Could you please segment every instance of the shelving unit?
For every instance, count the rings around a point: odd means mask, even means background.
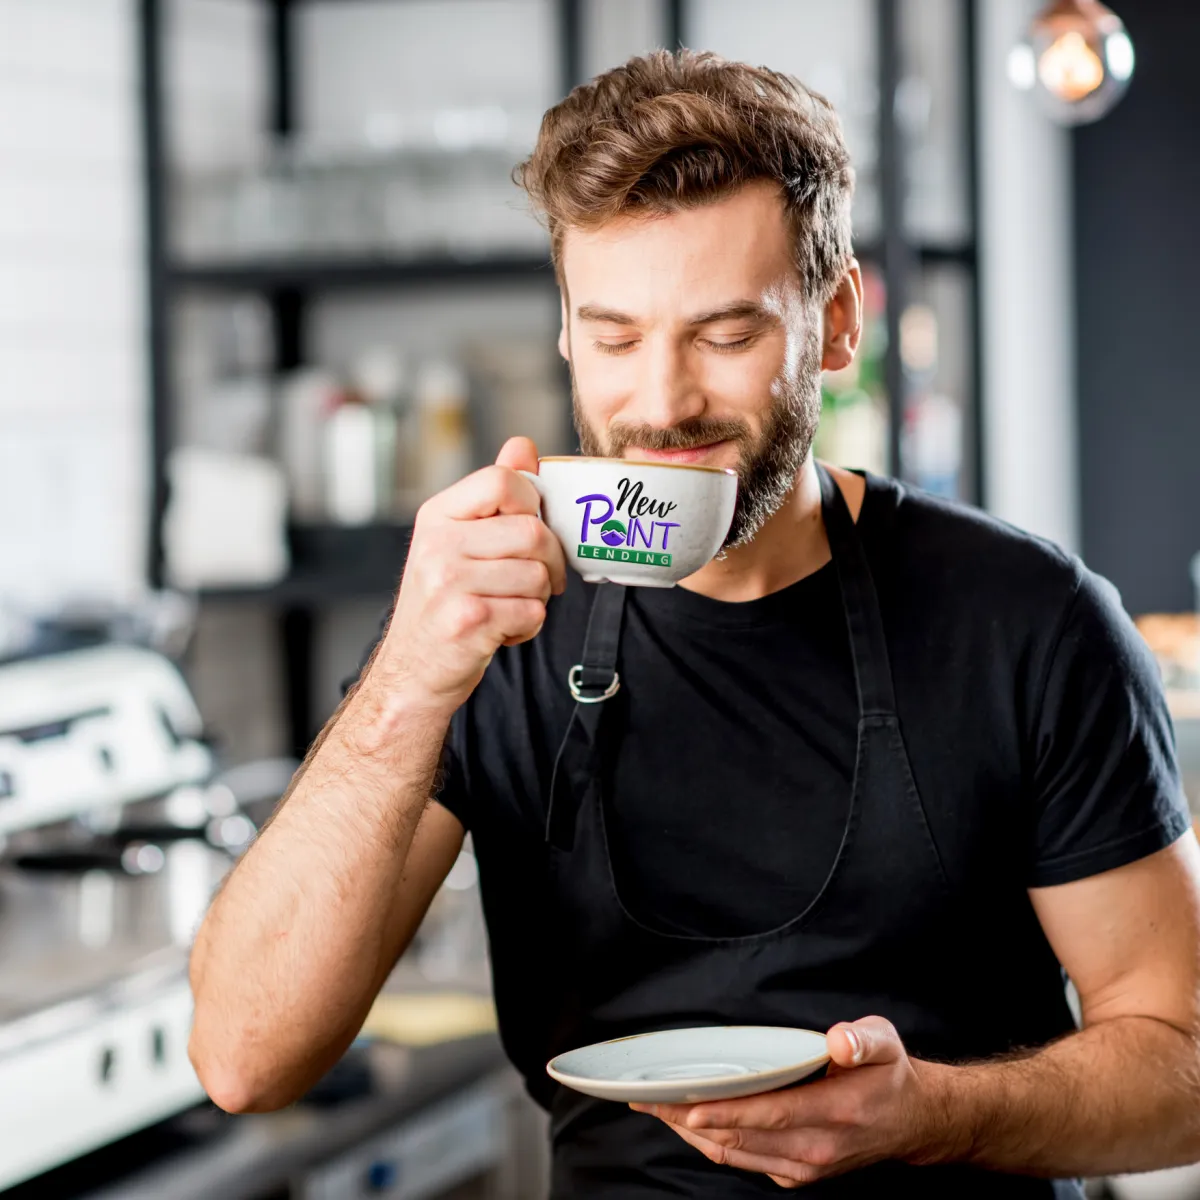
[[[171,302],[183,293],[249,291],[263,296],[271,308],[276,371],[284,373],[307,363],[306,314],[312,297],[336,291],[397,289],[507,281],[554,289],[554,274],[545,257],[508,253],[481,258],[363,259],[295,258],[254,261],[182,262],[172,258],[167,205],[169,156],[164,143],[163,0],[139,0],[143,135],[146,193],[153,469],[148,574],[154,586],[164,583],[162,525],[167,499],[166,462],[174,440],[170,324]],[[382,606],[396,586],[410,531],[401,525],[376,525],[361,529],[292,529],[293,567],[287,579],[267,588],[208,589],[200,599],[267,604],[276,609],[286,675],[291,751],[301,758],[317,728],[312,693],[312,650],[316,617],[326,606],[352,599],[377,598]],[[878,142],[882,227],[878,243],[857,247],[860,258],[877,264],[886,276],[888,343],[884,371],[893,418],[889,421],[892,470],[900,463],[900,414],[907,385],[900,353],[900,321],[917,268],[952,263],[967,272],[970,278],[973,379],[968,411],[967,475],[974,483],[973,501],[983,500],[980,429],[979,302],[975,232],[978,227],[978,166],[968,146],[970,239],[953,245],[916,245],[905,233],[903,215],[904,142],[894,103],[879,104]],[[296,9],[307,0],[260,0],[270,13],[267,69],[270,80],[269,125],[274,137],[283,140],[294,132],[298,85],[294,51]],[[879,48],[877,85],[880,96],[895,96],[902,74],[898,0],[875,0]],[[559,34],[559,75],[563,94],[581,80],[583,0],[556,0]],[[962,52],[966,73],[967,127],[975,129],[975,0],[964,0]],[[663,0],[667,45],[687,45],[688,0]]]
[[[168,220],[168,149],[165,143],[163,23],[164,0],[139,0],[142,120],[146,188],[153,455],[148,574],[153,586],[164,584],[162,525],[168,498],[166,462],[173,444],[174,398],[171,391],[170,308],[174,298],[186,292],[256,292],[265,298],[271,310],[276,372],[284,373],[307,362],[306,311],[311,297],[336,290],[393,289],[491,282],[515,282],[555,288],[553,269],[544,255],[502,254],[480,258],[342,259],[311,258],[190,262],[173,258]],[[204,589],[200,600],[265,604],[275,609],[285,675],[290,752],[302,758],[319,724],[313,700],[313,648],[317,615],[329,605],[357,599],[377,599],[382,607],[395,590],[412,530],[403,524],[377,524],[364,527],[293,527],[289,532],[293,564],[287,577],[272,586]],[[266,68],[270,81],[270,132],[279,140],[294,132],[298,82],[294,55],[296,10],[305,0],[261,0],[271,14]],[[556,0],[559,30],[560,76],[564,94],[580,80],[580,0]]]
[[[169,264],[167,273],[170,286],[177,289],[272,292],[285,288],[309,292],[394,288],[451,283],[473,283],[500,280],[523,279],[553,283],[553,266],[545,256],[518,256],[469,259],[438,258],[420,259],[320,259],[241,261]],[[912,248],[916,259],[923,265],[951,264],[974,267],[975,249],[972,243],[945,245],[923,245]],[[873,242],[856,247],[856,254],[865,261],[882,263],[884,250]]]
[[[177,263],[168,267],[168,281],[173,288],[252,291],[270,293],[283,289],[311,292],[356,289],[398,288],[449,283],[474,283],[498,280],[525,280],[554,283],[552,266],[546,257],[513,255],[473,259],[432,258],[395,260],[381,259],[314,259],[247,262]]]

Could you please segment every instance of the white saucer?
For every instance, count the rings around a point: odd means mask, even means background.
[[[564,1085],[591,1096],[620,1102],[687,1103],[734,1098],[772,1090],[795,1082],[817,1071],[828,1059],[825,1034],[797,1028],[758,1026],[714,1026],[649,1033],[586,1046],[557,1056],[546,1066],[549,1075]]]

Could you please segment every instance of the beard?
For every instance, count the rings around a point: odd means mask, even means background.
[[[782,375],[772,384],[771,403],[761,431],[756,438],[744,420],[691,417],[667,428],[614,422],[607,430],[607,442],[587,423],[572,371],[572,393],[574,422],[583,455],[619,458],[630,445],[658,451],[687,450],[726,440],[738,443],[739,459],[736,469],[739,483],[734,515],[723,545],[723,551],[749,543],[784,503],[812,446],[819,420],[821,405],[820,343],[818,330],[811,330],[792,378]]]

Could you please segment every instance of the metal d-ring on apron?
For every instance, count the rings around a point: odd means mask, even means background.
[[[620,678],[616,668],[627,591],[623,585],[605,582],[597,585],[588,620],[581,662],[571,667],[568,673],[568,688],[575,702],[570,721],[556,755],[552,774],[545,829],[545,840],[565,849],[573,843],[575,799],[570,795],[559,797],[560,790],[567,786],[565,762],[573,738],[583,738],[590,746],[595,744],[605,703],[620,690]]]

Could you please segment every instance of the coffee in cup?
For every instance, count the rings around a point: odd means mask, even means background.
[[[542,501],[542,516],[562,544],[569,564],[588,582],[608,581],[635,586],[670,587],[705,566],[721,549],[733,518],[737,492],[737,473],[725,468],[578,456],[540,458],[538,475],[523,472],[536,486]]]

